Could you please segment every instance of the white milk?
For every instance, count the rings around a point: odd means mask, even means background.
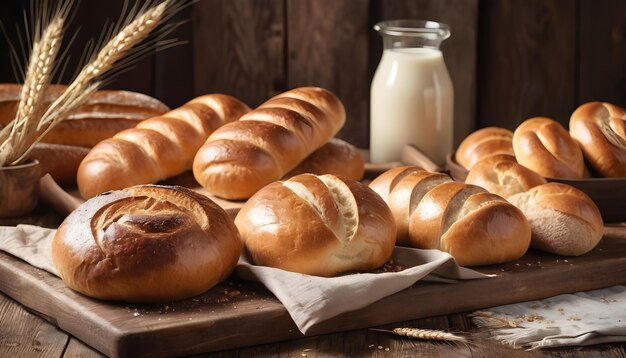
[[[407,144],[413,144],[417,147],[435,162],[442,165],[445,161],[445,156],[453,150],[453,86],[440,51],[423,48],[403,48],[399,49],[385,49],[371,85],[370,161],[374,163],[399,161],[402,148]]]

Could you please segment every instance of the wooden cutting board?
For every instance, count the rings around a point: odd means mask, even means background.
[[[241,281],[234,276],[199,297],[169,304],[137,305],[97,301],[71,291],[61,280],[10,255],[0,252],[0,290],[44,318],[108,356],[176,356],[228,349],[295,338],[302,336],[284,308],[266,289],[257,283]],[[499,274],[494,278],[461,282],[454,284],[432,283],[420,283],[362,309],[340,315],[318,326],[311,334],[316,334],[368,327],[438,315],[469,311],[499,305],[543,298],[559,294],[600,288],[626,283],[626,226],[607,227],[605,236],[597,248],[582,257],[565,258],[532,251],[521,259],[504,265],[482,267],[478,271]]]

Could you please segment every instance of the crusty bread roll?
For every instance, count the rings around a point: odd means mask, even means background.
[[[397,228],[397,237],[396,244],[406,246],[410,246],[409,231],[409,223],[411,214],[427,192],[436,186],[442,183],[452,181],[452,179],[446,174],[430,172],[411,166],[404,166],[391,169],[376,177],[369,185],[388,205],[393,213]]]
[[[212,132],[223,124],[239,119],[242,115],[250,110],[245,104],[233,97],[221,94],[210,94],[195,98],[182,106],[159,116],[144,120],[135,127],[118,133],[111,138],[98,143],[83,160],[78,170],[77,181],[80,193],[83,198],[89,198],[106,191],[124,188],[135,185],[153,183],[179,174],[191,168],[195,154]]]
[[[515,157],[504,154],[488,157],[478,162],[470,169],[464,183],[480,186],[490,192],[506,198],[514,194],[527,191],[531,188],[546,183],[546,179],[540,175],[516,162]]]
[[[603,221],[599,210],[593,201],[583,192],[567,184],[553,182],[541,185],[533,188],[527,192],[514,195],[507,199],[522,210],[528,219],[532,228],[532,239],[531,246],[538,249],[559,255],[576,256],[586,253],[595,247],[602,237],[603,233]]]
[[[87,201],[69,215],[59,227],[53,239],[51,249],[53,261],[63,281],[71,288],[88,296],[106,300],[117,300],[142,303],[172,301],[194,296],[207,290],[228,276],[238,261],[242,247],[237,229],[224,210],[204,196],[182,187],[142,185],[100,195]]]
[[[500,196],[492,194],[477,186],[456,182],[446,182],[435,187],[426,193],[411,215],[409,225],[409,235],[411,246],[424,249],[437,249],[450,253],[460,265],[467,266],[496,264],[518,259],[528,251],[531,238],[531,228],[523,213]]]
[[[310,174],[301,174],[282,182],[276,181],[261,189],[247,201],[237,215],[235,220],[246,249],[254,263],[306,274],[322,276],[334,276],[348,271],[369,270],[383,265],[390,257],[395,243],[396,229],[392,214],[382,199],[365,185],[349,178],[330,175],[317,176]]]
[[[43,138],[43,142],[88,147],[92,147],[104,139],[112,137],[116,133],[122,130],[133,127],[141,120],[159,115],[170,110],[167,106],[154,98],[140,93],[117,90],[99,90],[89,97],[87,101],[68,116],[65,120],[58,124]],[[14,117],[17,110],[21,88],[20,84],[0,84],[0,127],[10,122]],[[63,85],[50,85],[46,92],[45,101],[48,105],[58,98],[67,87]]]
[[[46,143],[37,143],[33,148],[29,154],[29,158],[39,160],[42,176],[49,173],[56,183],[63,186],[71,185],[75,185],[78,168],[81,162],[89,152],[89,148],[85,147],[56,144]]]
[[[239,121],[227,124],[214,132],[198,152],[193,162],[193,172],[196,179],[209,193],[227,199],[246,199],[266,185],[283,177],[309,155],[333,137],[343,125],[345,121],[345,111],[342,103],[336,96],[327,90],[315,87],[301,87],[277,95],[242,117]]]
[[[559,123],[549,118],[543,117],[535,117],[526,120],[520,124],[514,132],[513,139],[513,146],[516,159],[522,165],[545,177],[574,179],[583,177],[585,173],[584,159],[580,147],[570,136],[567,130]]]
[[[364,175],[364,156],[362,152],[354,146],[349,143],[338,138],[332,138],[332,139],[303,160],[298,166],[285,175],[285,179],[297,175],[307,173],[319,175],[330,174],[337,176],[345,176],[358,181],[362,179]]]
[[[505,154],[514,155],[512,143],[513,132],[506,128],[494,127],[486,127],[473,132],[464,139],[456,150],[455,155],[456,162],[465,168],[469,170],[479,161],[486,157],[499,154]]]
[[[626,109],[609,103],[597,102],[591,102],[582,105],[575,110],[570,119],[569,130],[572,137],[579,143],[585,157],[592,167],[601,175],[605,177],[626,177]]]

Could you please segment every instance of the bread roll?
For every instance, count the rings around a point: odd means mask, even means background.
[[[227,199],[246,199],[266,185],[283,177],[309,155],[333,137],[345,122],[345,110],[340,100],[329,91],[314,87],[303,87],[291,90],[273,97],[251,112],[243,116],[241,120],[224,126],[214,132],[198,152],[194,160],[193,167],[194,177],[209,193]]]
[[[452,181],[450,177],[445,174],[429,172],[412,166],[404,166],[391,169],[375,178],[369,185],[389,206],[393,214],[397,228],[397,237],[396,244],[404,246],[410,246],[411,244],[409,237],[409,223],[411,214],[427,192],[436,186],[442,183]]]
[[[345,177],[341,178],[331,175],[316,176],[311,174],[302,174],[281,182],[276,181],[261,189],[246,202],[236,217],[235,222],[239,230],[246,249],[254,263],[290,271],[319,276],[333,276],[350,271],[367,270],[382,266],[390,257],[395,243],[396,229],[391,212],[382,199],[364,184]]]
[[[76,146],[46,143],[37,143],[30,152],[29,158],[39,160],[42,176],[49,173],[56,183],[62,186],[71,186],[76,185],[76,177],[79,165],[84,158],[89,152],[89,148]]]
[[[479,186],[490,192],[506,198],[514,194],[527,191],[531,188],[548,182],[540,175],[516,162],[515,157],[508,155],[494,155],[486,158],[480,161],[471,168],[466,178],[465,183]]]
[[[194,156],[203,143],[214,130],[226,123],[239,119],[242,115],[250,110],[245,104],[233,97],[221,94],[211,94],[198,97],[179,107],[160,116],[147,119],[139,123],[136,127],[118,133],[112,138],[102,141],[92,149],[80,165],[77,176],[78,187],[82,198],[89,198],[106,191],[124,188],[135,185],[153,183],[179,174],[191,168]]]
[[[603,223],[601,215],[595,203],[583,192],[569,185],[560,183],[548,183],[533,188],[525,193],[520,193],[512,196],[507,199],[522,210],[528,219],[532,228],[532,239],[531,246],[538,249],[559,255],[576,256],[587,253],[595,247],[602,237],[603,233]]]
[[[144,185],[111,192],[88,200],[69,215],[59,227],[53,239],[51,249],[53,262],[64,282],[71,288],[88,296],[100,299],[143,303],[172,301],[195,296],[207,290],[228,276],[234,268],[240,255],[242,245],[236,228],[223,209],[207,198],[183,187]]]
[[[579,144],[585,157],[592,167],[601,175],[605,177],[626,177],[626,109],[609,103],[591,102],[582,105],[576,109],[570,118],[569,129],[571,135]]]
[[[446,182],[435,187],[427,192],[411,214],[409,225],[409,235],[411,246],[424,249],[437,249],[450,253],[460,265],[467,266],[497,264],[517,259],[524,255],[528,249],[531,238],[531,228],[523,213],[504,199],[477,186],[456,182]]]
[[[68,116],[65,120],[58,124],[43,138],[43,142],[88,147],[93,147],[99,142],[122,130],[133,127],[141,120],[159,115],[168,111],[168,107],[156,99],[146,95],[134,92],[117,90],[99,90],[89,97],[87,101]],[[0,84],[0,127],[9,123],[14,117],[17,110],[21,88],[20,84]],[[60,85],[50,85],[46,92],[45,101],[48,105],[61,95],[68,86]]]
[[[295,168],[285,175],[285,179],[296,175],[306,173],[310,173],[318,175],[329,174],[337,176],[345,176],[358,181],[362,179],[364,175],[364,157],[361,151],[349,143],[337,138],[332,138],[331,140],[307,157]]]
[[[507,129],[498,127],[487,127],[478,130],[467,136],[460,144],[455,153],[456,162],[468,170],[472,168],[477,162],[486,157],[499,154],[505,154],[514,155],[512,143],[513,132]]]
[[[513,146],[516,159],[522,165],[545,177],[574,179],[583,177],[585,170],[583,155],[580,148],[561,124],[549,118],[543,117],[535,117],[525,121],[515,130],[513,138]]]

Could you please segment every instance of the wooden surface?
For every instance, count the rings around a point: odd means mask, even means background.
[[[242,281],[234,277],[196,298],[167,304],[141,305],[104,302],[90,299],[72,291],[58,278],[35,268],[7,254],[0,253],[0,291],[97,350],[111,356],[175,356],[237,348],[298,338],[302,337],[282,305],[263,287],[257,283]],[[562,293],[593,289],[626,283],[626,229],[622,226],[609,230],[599,246],[590,253],[579,258],[566,258],[531,252],[518,261],[502,265],[479,268],[483,272],[499,274],[495,278],[462,282],[455,284],[419,283],[410,288],[383,299],[363,309],[343,314],[317,326],[310,334],[320,334],[358,329],[414,319],[462,312],[504,304],[547,297]],[[574,281],[563,277],[577,277]]]

